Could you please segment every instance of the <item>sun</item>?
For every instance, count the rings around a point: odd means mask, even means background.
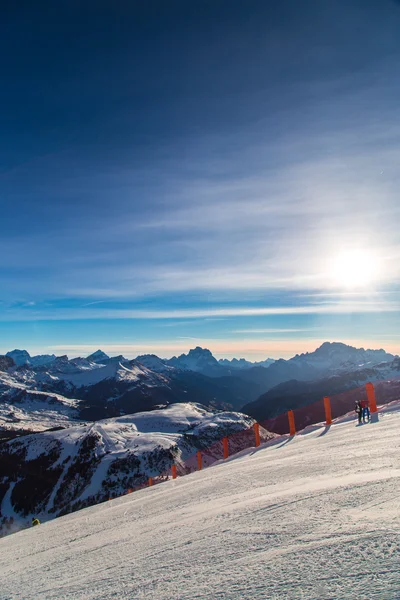
[[[331,273],[332,279],[335,284],[348,289],[355,288],[365,288],[371,285],[376,281],[378,274],[378,263],[376,255],[371,251],[364,249],[353,249],[342,252],[336,256],[332,263]]]

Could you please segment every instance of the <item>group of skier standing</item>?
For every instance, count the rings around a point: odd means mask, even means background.
[[[355,411],[358,417],[358,423],[360,424],[369,422],[370,418],[369,401],[366,399],[363,400],[357,400],[356,403],[355,407]]]

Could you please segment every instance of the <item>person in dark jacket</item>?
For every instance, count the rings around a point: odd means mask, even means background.
[[[367,399],[365,399],[361,401],[362,413],[363,421],[364,423],[368,422],[370,418],[369,403]]]
[[[362,410],[361,401],[359,400],[357,400],[355,406],[355,411],[358,417],[358,424],[361,424],[362,422],[363,408]]]

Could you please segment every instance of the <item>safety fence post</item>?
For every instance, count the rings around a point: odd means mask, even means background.
[[[197,459],[198,469],[199,471],[202,470],[202,456],[201,451],[197,451]]]
[[[222,441],[223,443],[223,458],[226,459],[229,457],[229,445],[228,438],[226,437],[224,437]]]
[[[331,409],[330,398],[328,397],[324,397],[324,403],[326,422],[326,426],[330,425],[332,424]]]
[[[291,437],[292,435],[293,437],[296,433],[295,423],[293,410],[289,410],[287,414],[288,414],[289,428]]]
[[[260,438],[259,423],[254,423],[253,428],[254,428],[255,438],[255,445],[256,447],[260,446]]]
[[[365,387],[370,408],[370,412],[374,413],[378,412],[376,401],[375,389],[373,383],[368,382]],[[332,424],[331,401],[330,397],[326,396],[323,398],[326,422],[326,426],[331,425]],[[288,418],[290,436],[294,436],[296,433],[295,419],[293,410],[288,410],[287,414]],[[229,458],[229,437],[226,436],[222,438],[223,452],[224,459]],[[260,427],[259,423],[254,423],[252,427],[254,431],[256,447],[260,446]],[[203,460],[202,453],[199,449],[196,454],[197,458],[197,467],[200,472],[203,468]],[[177,468],[176,464],[171,464],[171,470],[172,478],[177,479]],[[154,485],[154,477],[148,477],[148,486],[150,487]],[[126,493],[131,493],[136,490],[129,488]],[[109,497],[109,502],[113,498]],[[143,485],[138,488],[135,489],[140,489]]]
[[[375,389],[373,383],[369,382],[370,383],[366,383],[366,387],[367,397],[369,402],[370,410],[371,413],[375,413],[378,411],[376,401]]]

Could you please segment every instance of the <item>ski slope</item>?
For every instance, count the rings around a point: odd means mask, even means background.
[[[257,449],[249,450],[209,468],[55,520],[0,540],[0,600],[55,599],[155,599],[160,600],[229,599],[394,600],[400,598],[400,402],[382,408],[378,422],[357,426],[352,418],[343,418],[331,427],[311,426],[294,438],[281,438]]]

